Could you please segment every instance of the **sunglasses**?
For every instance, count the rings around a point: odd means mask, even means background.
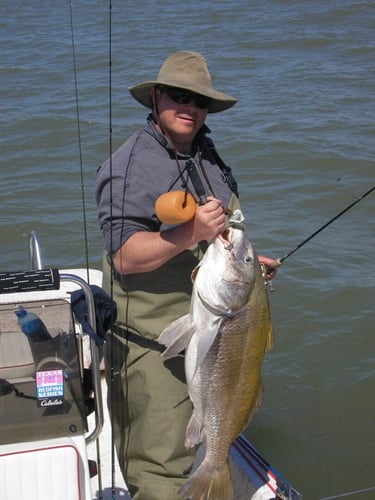
[[[187,104],[193,101],[198,108],[203,109],[207,109],[211,101],[211,99],[205,96],[195,93],[191,92],[187,90],[174,87],[169,87],[160,85],[156,87],[163,93],[166,93],[175,103],[180,104]]]

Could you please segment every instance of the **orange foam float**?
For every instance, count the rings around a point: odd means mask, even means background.
[[[194,217],[196,209],[196,202],[191,194],[183,191],[170,191],[159,196],[155,204],[155,213],[160,221],[166,224],[177,224],[186,222],[190,220]]]

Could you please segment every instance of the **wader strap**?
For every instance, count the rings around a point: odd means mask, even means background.
[[[160,344],[156,341],[139,335],[129,331],[117,325],[113,325],[112,329],[113,333],[143,348],[148,349],[155,350],[161,352],[165,351],[165,347]]]
[[[221,171],[226,183],[234,194],[239,198],[238,185],[233,175],[230,167],[226,165],[220,156],[215,147],[213,142],[210,138],[206,137],[206,139],[208,142],[208,147],[210,152],[214,158]]]

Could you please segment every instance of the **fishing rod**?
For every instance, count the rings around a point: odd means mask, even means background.
[[[272,268],[276,269],[288,258],[307,243],[318,234],[340,217],[355,205],[361,201],[373,191],[375,190],[375,186],[371,188],[361,196],[331,219],[299,244],[284,255],[280,258],[276,259],[267,267],[272,269]]]

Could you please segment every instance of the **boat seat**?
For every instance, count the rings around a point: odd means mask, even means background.
[[[1,498],[8,500],[12,499],[23,500],[81,500],[90,498],[91,489],[85,441],[83,435],[72,438],[55,439],[50,441],[46,440],[0,446],[0,472]]]

